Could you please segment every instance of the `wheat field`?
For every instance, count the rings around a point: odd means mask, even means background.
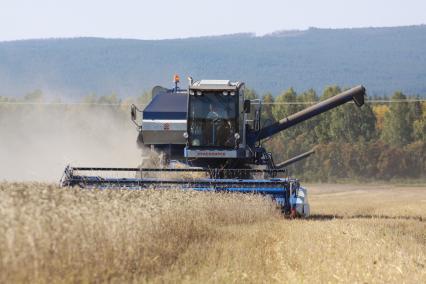
[[[322,283],[356,282],[361,283],[426,283],[426,186],[368,185],[309,185],[312,216],[308,219],[286,220],[276,208],[273,202],[260,196],[171,190],[124,191],[114,190],[103,191],[62,188],[50,184],[2,182],[0,186],[0,283],[29,282],[33,283],[168,282],[198,283],[202,282],[227,283],[231,282]]]

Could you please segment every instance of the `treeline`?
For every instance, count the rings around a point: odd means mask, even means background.
[[[290,174],[312,181],[330,181],[338,179],[379,180],[414,178],[418,179],[426,177],[426,103],[419,101],[417,97],[408,97],[401,92],[396,92],[390,97],[374,98],[374,100],[393,101],[388,103],[367,103],[361,108],[356,107],[354,103],[345,105],[313,118],[280,133],[265,143],[266,148],[272,152],[276,162],[282,161],[314,148],[316,153],[307,159],[289,167]],[[323,100],[340,93],[342,89],[336,85],[326,88],[319,97],[315,91],[311,90],[298,94],[294,89],[290,89],[275,97],[270,94],[266,94],[261,97],[264,103],[263,109],[262,124],[266,125],[303,109],[316,102]],[[252,90],[248,90],[249,97],[254,98],[260,97]]]
[[[416,101],[417,97],[408,97],[399,91],[392,96],[379,99],[395,101],[387,103],[366,103],[361,109],[350,103],[320,115],[275,135],[272,139],[263,142],[266,148],[273,153],[275,162],[279,162],[314,148],[317,152],[307,159],[289,167],[289,174],[311,181],[331,181],[339,179],[369,180],[420,179],[426,178],[426,102]],[[3,115],[8,115],[8,111],[22,111],[38,108],[44,111],[57,112],[58,115],[78,115],[79,110],[91,108],[94,114],[107,110],[107,114],[124,124],[129,123],[129,105],[133,103],[142,106],[149,102],[151,95],[146,92],[135,98],[120,99],[117,95],[102,96],[90,95],[73,105],[65,104],[61,107],[47,107],[43,105],[46,101],[41,91],[35,91],[19,99],[15,98],[0,97],[0,124]],[[267,125],[303,109],[314,103],[338,94],[343,90],[337,86],[327,87],[320,96],[313,89],[298,94],[294,89],[290,89],[275,97],[269,93],[259,96],[255,91],[248,89],[246,94],[250,99],[261,98],[263,102],[262,119],[263,126]],[[86,122],[95,127],[98,122],[94,119]],[[61,106],[61,101],[55,100],[51,103]],[[29,105],[20,105],[20,103],[29,103]],[[27,128],[32,122],[28,121]],[[105,129],[105,134],[110,130]]]

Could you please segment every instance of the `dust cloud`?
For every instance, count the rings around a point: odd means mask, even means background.
[[[58,182],[66,165],[80,166],[135,167],[141,163],[142,151],[137,147],[136,140],[138,134],[134,124],[130,121],[128,107],[65,105],[0,105],[0,180],[21,181]]]

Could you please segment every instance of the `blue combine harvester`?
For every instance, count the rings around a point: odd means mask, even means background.
[[[177,188],[205,191],[219,191],[263,194],[272,197],[286,214],[294,216],[309,216],[309,207],[306,188],[301,187],[297,179],[276,177],[285,172],[285,167],[312,154],[313,150],[276,165],[272,156],[262,145],[262,141],[294,125],[353,100],[358,107],[364,105],[365,88],[360,85],[289,116],[265,127],[261,125],[262,103],[258,100],[246,100],[244,92],[244,83],[225,80],[206,80],[194,81],[190,77],[188,89],[178,88],[179,79],[176,75],[174,88],[155,87],[152,92],[153,98],[142,112],[132,104],[131,111],[131,119],[139,129],[138,144],[143,147],[148,147],[162,155],[163,167],[157,168],[109,168],[67,167],[61,182],[62,186],[77,186],[95,188],[114,188],[141,189],[155,187],[160,189]],[[174,173],[180,176],[190,172],[197,174],[204,173],[205,177],[201,178],[187,177],[170,178],[158,177],[158,174]],[[132,177],[122,178],[119,173],[131,173]],[[157,175],[157,177],[145,177],[150,174]],[[177,164],[185,166],[174,167]]]

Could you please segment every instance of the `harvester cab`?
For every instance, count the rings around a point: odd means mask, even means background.
[[[246,135],[247,113],[250,112],[250,101],[244,101],[244,83],[225,80],[202,80],[194,83],[189,86],[187,125],[187,132],[183,133],[187,141],[184,153],[184,158],[208,159],[246,159],[250,157],[250,153],[246,147]]]

